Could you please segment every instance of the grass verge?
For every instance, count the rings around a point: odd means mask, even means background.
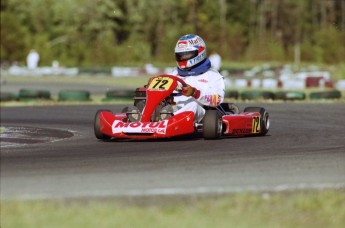
[[[14,76],[9,76],[5,78],[7,83],[21,83],[25,82],[30,83],[45,83],[54,84],[58,85],[59,83],[76,84],[80,83],[94,85],[112,85],[120,87],[124,87],[135,88],[147,84],[149,76],[144,76],[122,77],[98,76],[79,76],[72,77],[66,77],[48,76],[36,77],[30,76],[26,77]]]
[[[339,190],[328,190],[304,192],[254,193],[241,193],[212,197],[188,197],[184,199],[171,199],[167,202],[157,200],[157,197],[147,199],[142,203],[135,203],[139,200],[118,200],[120,199],[57,201],[1,201],[1,227],[52,227],[133,227],[232,227],[342,227],[345,223],[345,189]]]

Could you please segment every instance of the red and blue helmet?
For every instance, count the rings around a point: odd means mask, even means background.
[[[188,34],[181,37],[177,42],[175,49],[175,58],[177,62],[178,68],[182,70],[188,70],[195,66],[201,62],[205,59],[206,59],[206,47],[205,43],[202,38],[197,35],[192,34]]]

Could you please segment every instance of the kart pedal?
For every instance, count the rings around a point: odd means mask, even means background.
[[[174,112],[173,107],[171,105],[167,105],[163,107],[160,112],[160,118],[161,120],[165,120],[173,116],[175,114],[173,114]]]
[[[141,117],[141,113],[139,109],[135,106],[132,106],[128,107],[128,109],[126,113],[126,115],[130,122],[136,122],[140,121]]]

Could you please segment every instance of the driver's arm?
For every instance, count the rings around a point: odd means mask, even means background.
[[[213,74],[208,77],[208,85],[207,89],[200,90],[200,94],[198,98],[195,98],[202,104],[208,106],[215,107],[219,105],[219,104],[223,102],[225,93],[225,84],[222,75],[218,74]]]

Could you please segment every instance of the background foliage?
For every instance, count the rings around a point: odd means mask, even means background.
[[[36,0],[1,0],[1,61],[11,62],[16,61],[23,63],[30,49],[36,49],[41,55],[41,65],[50,65],[53,60],[57,59],[64,66],[82,66],[127,65],[151,62],[165,64],[174,62],[173,51],[177,39],[182,35],[188,33],[195,33],[201,35],[206,41],[209,52],[214,50],[221,54],[224,59],[231,61],[292,61],[294,57],[294,51],[296,47],[300,48],[302,62],[336,63],[344,61],[345,51],[345,0],[159,0]]]

